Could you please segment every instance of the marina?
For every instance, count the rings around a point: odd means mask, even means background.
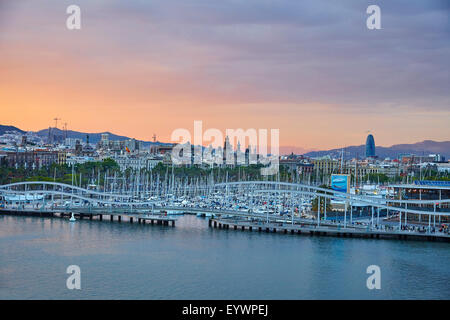
[[[174,227],[178,218],[186,213],[209,220],[208,225],[219,228],[302,234],[321,236],[350,237],[428,241],[442,241],[449,242],[450,238],[448,225],[450,213],[447,209],[450,199],[434,199],[398,199],[386,192],[383,196],[372,196],[367,192],[361,194],[345,193],[321,187],[296,183],[261,181],[246,181],[189,186],[152,194],[151,190],[158,190],[158,186],[151,186],[141,194],[133,195],[118,193],[109,193],[58,183],[34,181],[0,186],[0,194],[3,198],[0,210],[0,214],[69,218],[73,223],[77,219],[102,220],[146,224],[158,224]],[[343,209],[329,212],[327,208],[327,202],[329,207],[341,204]],[[311,204],[314,200],[321,204],[314,211]]]

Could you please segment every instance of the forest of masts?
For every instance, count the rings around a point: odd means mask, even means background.
[[[185,176],[175,175],[173,166],[168,166],[163,174],[149,170],[130,170],[127,174],[121,173],[115,170],[111,172],[108,170],[102,175],[99,170],[93,170],[87,177],[83,177],[82,173],[72,172],[72,185],[104,192],[112,194],[126,194],[141,199],[147,199],[153,196],[157,196],[158,198],[204,196],[211,194],[214,190],[214,185],[220,183],[261,180],[259,181],[267,181],[290,182],[316,185],[323,182],[321,181],[316,182],[312,174],[304,175],[291,174],[286,171],[281,171],[274,175],[266,176],[252,174],[248,174],[245,167],[240,168],[236,167],[232,169],[219,167],[212,169],[206,174],[194,176],[184,175]]]

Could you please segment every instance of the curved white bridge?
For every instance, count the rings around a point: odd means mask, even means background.
[[[441,206],[449,208],[450,199],[434,200],[402,200],[378,198],[339,192],[314,186],[294,183],[261,181],[248,181],[221,183],[199,187],[182,187],[169,191],[161,189],[132,194],[108,193],[55,182],[36,181],[12,183],[0,186],[0,202],[2,206],[0,212],[49,213],[75,213],[93,216],[106,214],[111,216],[115,215],[119,217],[123,215],[142,219],[163,211],[194,213],[209,213],[220,219],[227,218],[250,220],[268,223],[278,223],[310,225],[316,227],[333,227],[337,224],[321,219],[319,209],[314,219],[307,219],[294,216],[294,207],[298,205],[298,199],[326,198],[345,202],[344,223],[342,228],[363,228],[353,225],[352,213],[353,203],[363,204],[372,209],[372,214],[368,228],[372,229],[379,224],[379,215],[382,210],[398,216],[399,225],[398,231],[402,231],[402,224],[407,225],[407,215],[419,215],[424,221],[428,220],[428,231],[443,217],[448,220],[450,212]],[[277,198],[283,197],[290,199],[283,204],[291,214],[287,215],[265,214],[259,214],[250,209],[239,209],[230,205],[218,207],[207,201],[201,200],[215,195],[222,197],[225,202],[233,202],[232,198],[241,197],[250,201],[256,197]],[[187,205],[175,205],[173,200],[180,197],[194,201]],[[374,218],[375,212],[377,216],[376,223]]]

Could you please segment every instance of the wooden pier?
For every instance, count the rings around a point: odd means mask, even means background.
[[[152,225],[161,225],[174,227],[177,219],[176,217],[159,214],[125,213],[124,214],[118,213],[94,213],[86,211],[87,212],[73,212],[76,219],[81,220],[85,219],[103,221],[104,217],[109,215],[109,221],[111,222],[115,221],[119,222],[126,221],[130,223],[137,222],[140,224],[144,224],[148,223]],[[48,217],[69,218],[72,214],[72,212],[63,212],[36,210],[16,210],[0,209],[0,215],[26,216],[33,217]]]
[[[269,222],[255,222],[242,220],[224,219],[212,218],[208,223],[210,227],[224,229],[242,230],[271,233],[295,234],[313,236],[326,236],[356,238],[385,239],[412,240],[427,241],[437,241],[450,242],[450,235],[439,232],[430,233],[426,232],[386,230],[365,228],[320,226]]]

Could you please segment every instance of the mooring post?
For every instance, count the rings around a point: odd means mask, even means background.
[[[347,202],[346,200],[344,207],[344,228],[346,228],[347,222]]]
[[[379,206],[378,208],[377,206],[377,225],[379,225],[380,210]]]
[[[317,212],[317,226],[321,225],[320,224],[320,207],[321,203],[320,201],[321,199],[319,195],[318,198],[318,203],[317,207],[318,205]]]
[[[434,203],[434,207],[433,212],[434,213],[433,216],[433,225],[434,229],[436,226],[436,203]]]
[[[372,206],[371,209],[371,230],[373,230],[374,222],[374,206]]]
[[[353,209],[352,202],[350,202],[350,225],[354,224],[353,223],[352,210]]]

